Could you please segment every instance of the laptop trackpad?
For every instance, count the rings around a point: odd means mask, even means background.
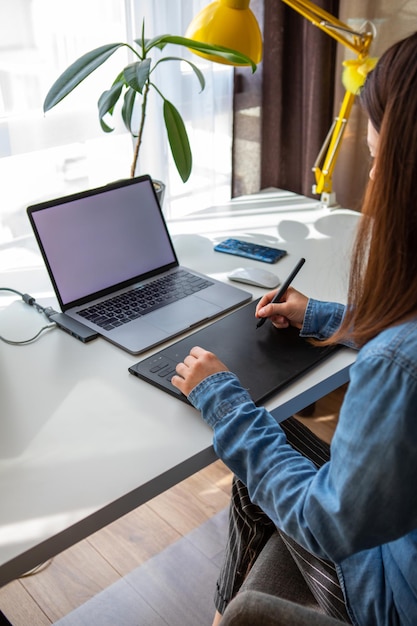
[[[146,315],[144,319],[151,324],[160,328],[168,333],[174,333],[191,327],[201,322],[214,316],[220,312],[220,307],[196,297],[190,297],[183,301],[179,301],[168,306]]]

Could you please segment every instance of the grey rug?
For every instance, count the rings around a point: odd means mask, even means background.
[[[228,510],[225,509],[145,563],[55,623],[56,626],[210,626],[214,613],[213,594],[227,535],[227,522]]]

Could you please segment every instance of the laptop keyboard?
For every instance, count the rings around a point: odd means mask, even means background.
[[[178,271],[157,279],[153,281],[124,293],[113,297],[105,301],[83,309],[78,312],[84,318],[106,330],[110,330],[181,299],[202,290],[213,284],[210,280],[195,275],[185,270]]]

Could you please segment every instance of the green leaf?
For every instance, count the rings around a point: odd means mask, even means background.
[[[101,65],[119,48],[128,44],[122,43],[116,43],[102,46],[91,51],[82,56],[78,59],[65,70],[54,83],[50,89],[45,99],[43,107],[44,113],[52,108],[64,98],[87,77],[96,69]]]
[[[133,63],[128,66],[124,69],[124,78],[131,88],[140,93],[142,93],[143,88],[149,78],[150,70],[151,59],[145,59],[145,60]]]
[[[108,113],[113,114],[114,107],[118,100],[121,94],[124,84],[123,82],[117,82],[119,83],[114,83],[110,89],[103,92],[98,100],[99,116],[101,118]]]
[[[115,85],[117,83],[124,82],[124,76],[123,69],[118,75],[114,81],[113,80],[113,85]]]
[[[151,39],[146,38],[142,39],[134,39],[135,43],[141,47],[145,55],[154,47],[158,47],[157,48],[162,51],[168,43],[166,42],[160,42],[161,37],[159,36]]]
[[[100,118],[99,120],[101,128],[104,132],[109,133],[113,131],[115,129],[106,124],[106,123],[103,118]]]
[[[165,39],[170,36],[168,35],[164,35],[160,36],[157,36],[153,38],[149,39],[144,39],[143,41],[145,53],[145,55],[149,53],[152,48],[156,47],[160,50],[163,50],[167,44],[168,43],[170,43]]]
[[[255,63],[247,56],[235,50],[219,46],[196,41],[185,37],[168,35],[163,35],[152,40],[152,47],[162,44],[169,43],[186,47],[191,50],[205,54],[215,55],[235,65],[248,65],[252,67],[252,72],[255,72],[257,67]],[[151,46],[149,43],[149,50]]]
[[[201,91],[203,91],[205,87],[205,79],[203,74],[199,68],[195,64],[188,60],[180,57],[164,57],[155,64],[153,70],[160,63],[165,61],[169,61],[174,60],[187,63],[193,70],[197,77],[200,83]]]
[[[99,119],[101,127],[104,132],[111,132],[115,129],[111,127],[105,122],[104,117],[106,114],[113,115],[114,107],[118,100],[121,94],[124,84],[123,82],[115,82],[110,89],[103,92],[98,101]]]
[[[134,135],[131,124],[132,122],[132,117],[134,108],[135,100],[137,92],[129,87],[125,94],[121,113],[123,121],[128,131],[133,135]]]
[[[190,175],[192,167],[192,155],[188,137],[184,123],[181,116],[172,103],[164,99],[163,111],[165,123],[167,131],[170,148],[179,174],[184,183],[187,181]]]

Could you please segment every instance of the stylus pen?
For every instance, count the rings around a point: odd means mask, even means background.
[[[298,273],[305,262],[305,258],[301,258],[295,267],[271,301],[271,304],[279,302]],[[259,319],[256,327],[258,328],[262,326],[268,318],[264,317]]]

